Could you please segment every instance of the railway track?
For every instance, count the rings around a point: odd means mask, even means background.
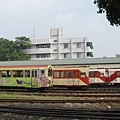
[[[24,88],[20,89],[20,88],[15,89],[11,88],[13,89],[7,88],[8,89],[2,88],[0,88],[0,92],[4,91],[9,92],[34,92],[47,93],[45,92],[49,93],[47,92],[58,93],[120,93],[120,88],[116,88],[112,89],[114,88],[108,89],[104,88],[106,89],[101,88],[103,89],[100,88],[96,89],[98,88],[94,88],[86,90],[76,90],[62,89],[47,89],[43,90],[43,91],[37,88],[30,89]]]
[[[83,99],[85,100],[79,99],[73,99],[71,100],[67,99],[69,100],[64,99],[60,100],[56,99],[50,100],[43,99],[45,100],[40,100],[36,99],[38,100],[32,99],[0,99],[0,102],[14,102],[29,103],[103,103],[101,102],[108,103],[113,102],[120,103],[120,100],[118,99]]]
[[[54,90],[47,90],[43,92],[30,92],[26,91],[22,90],[24,91],[17,90],[19,91],[14,90],[16,91],[6,90],[8,91],[1,91],[0,93],[3,94],[15,95],[30,96],[57,96],[72,97],[82,97],[80,98],[85,97],[97,97],[95,98],[100,97],[108,97],[120,99],[120,92],[115,90],[113,91],[108,91],[110,92],[106,91],[83,91],[77,90],[79,91],[69,90],[64,90],[66,91],[62,90],[56,90],[58,91]]]
[[[50,117],[50,116],[53,117],[67,118],[72,119],[70,118],[78,119],[82,119],[82,118],[86,119],[90,118],[88,119],[100,119],[115,120],[119,120],[120,118],[120,109],[103,110],[99,109],[94,110],[92,109],[60,109],[50,108],[52,109],[48,108],[31,108],[21,107],[5,106],[0,106],[0,112],[9,113],[29,115],[41,116]]]
[[[15,95],[30,96],[57,96],[72,97],[113,97],[111,98],[115,97],[119,99],[120,99],[120,94],[118,92],[112,93],[111,94],[109,93],[110,94],[105,93],[104,94],[102,93],[89,93],[91,94],[85,93],[33,93],[21,92],[17,93],[19,92],[7,92],[9,93],[5,92],[1,92],[2,94],[6,94],[7,93],[9,95]]]

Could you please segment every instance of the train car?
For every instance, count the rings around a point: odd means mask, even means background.
[[[108,77],[109,75],[108,81],[110,85],[120,85],[120,69],[109,69],[108,72]]]
[[[60,87],[75,88],[81,88],[89,85],[89,76],[88,78],[89,68],[87,67],[75,67],[77,68],[73,67],[53,67],[53,87]]]
[[[52,73],[51,68],[53,68],[49,65],[50,66],[0,66],[0,86],[17,87],[34,88],[50,87],[52,82]]]
[[[94,86],[102,85],[103,84],[107,84],[107,78],[108,74],[106,70],[107,69],[90,69],[89,72],[89,85]]]

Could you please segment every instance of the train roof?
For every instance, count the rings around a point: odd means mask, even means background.
[[[72,59],[67,59],[51,60],[38,60],[22,61],[2,61],[0,62],[0,66],[38,66],[36,65],[44,66],[51,65],[55,66],[68,65],[89,65],[104,64],[120,64],[120,58],[116,57],[109,57],[107,58],[88,58]]]

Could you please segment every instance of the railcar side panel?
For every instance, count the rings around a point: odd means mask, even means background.
[[[60,67],[58,68],[53,68],[53,86],[69,86],[67,87],[74,86],[88,86],[89,82],[88,84],[88,68],[68,68],[64,67],[60,68]]]
[[[109,69],[109,79],[108,80],[110,84],[120,84],[120,69]]]
[[[106,74],[105,69],[92,69],[90,70],[89,71],[89,84],[105,84],[106,82]]]
[[[52,82],[52,73],[51,66],[34,66],[36,67],[30,66],[32,67],[28,66],[19,66],[15,67],[13,66],[11,67],[0,67],[0,86],[10,86],[19,87],[32,88],[49,87],[53,84],[51,84]]]

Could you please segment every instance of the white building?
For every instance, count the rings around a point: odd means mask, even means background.
[[[23,50],[23,51],[28,53],[31,57],[31,60],[38,60],[55,59],[69,59],[84,58],[88,58],[93,57],[92,48],[93,50],[93,45],[89,38],[88,37],[76,38],[62,38],[62,29],[60,28],[53,28],[51,29],[50,30],[50,38],[46,39],[39,39],[35,37],[31,37],[30,39],[32,44],[31,48],[27,48]]]

